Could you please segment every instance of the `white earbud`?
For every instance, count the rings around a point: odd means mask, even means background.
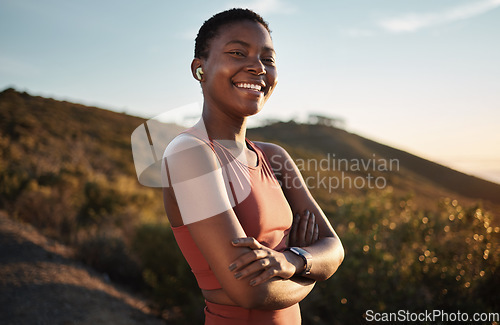
[[[198,79],[200,81],[202,80],[203,72],[202,68],[200,67],[198,67],[195,72]]]

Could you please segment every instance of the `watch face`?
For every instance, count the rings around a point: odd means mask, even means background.
[[[309,258],[311,257],[310,253],[303,249],[298,247],[293,247],[289,250],[298,255],[299,255],[303,256],[307,258]]]

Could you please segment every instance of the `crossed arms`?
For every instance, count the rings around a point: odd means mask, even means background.
[[[278,252],[263,246],[254,239],[247,237],[232,208],[225,189],[224,180],[219,163],[213,151],[202,141],[192,136],[184,134],[173,141],[167,149],[164,157],[165,169],[168,173],[168,186],[164,187],[165,206],[171,223],[174,227],[186,224],[193,239],[204,256],[222,287],[230,302],[245,308],[270,309],[281,309],[301,301],[313,288],[315,281],[327,279],[334,273],[342,261],[344,254],[341,243],[326,217],[310,194],[297,168],[285,150],[278,146],[266,143],[256,143],[270,159],[271,165],[279,180],[284,177],[295,178],[300,186],[292,187],[281,186],[295,216],[290,241],[293,246],[303,246],[313,257],[313,266],[308,277],[297,276],[305,268],[301,258],[288,251]],[[286,163],[294,168],[280,169]]]

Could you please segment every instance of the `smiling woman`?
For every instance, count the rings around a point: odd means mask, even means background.
[[[341,243],[326,217],[309,192],[297,167],[284,149],[274,144],[246,140],[246,118],[258,113],[271,95],[277,83],[276,58],[268,25],[260,16],[250,10],[233,9],[218,14],[206,21],[198,33],[191,69],[194,78],[200,82],[204,98],[202,117],[199,122],[176,137],[165,150],[162,169],[165,208],[176,239],[198,282],[206,301],[205,324],[282,324],[301,324],[301,317],[298,303],[312,290],[315,282],[328,279],[342,262],[344,254]],[[296,187],[281,187],[282,179],[293,179]],[[282,169],[285,165],[293,168]]]

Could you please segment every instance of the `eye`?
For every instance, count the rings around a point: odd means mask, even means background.
[[[228,53],[232,55],[237,56],[244,57],[244,54],[242,52],[238,51],[229,51]]]
[[[264,63],[274,65],[275,63],[275,59],[271,57],[272,58],[263,58],[262,60]]]

